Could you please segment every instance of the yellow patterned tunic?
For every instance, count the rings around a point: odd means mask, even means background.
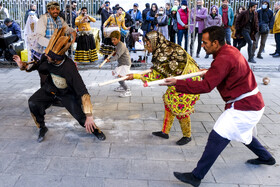
[[[153,55],[152,62],[153,63],[152,72],[144,75],[136,74],[133,75],[135,79],[140,79],[144,82],[154,81],[156,80],[163,79],[168,77],[175,76],[197,72],[200,71],[196,63],[193,59],[182,47],[167,40],[163,37],[162,39],[160,34],[156,45],[157,49],[153,51]],[[169,86],[166,92],[163,96],[163,100],[167,109],[171,111],[173,115],[181,117],[187,116],[194,112],[194,106],[197,100],[199,100],[200,96],[199,94],[194,95],[177,92],[174,86]],[[191,81],[196,80],[200,80],[200,77],[194,77],[187,80]]]

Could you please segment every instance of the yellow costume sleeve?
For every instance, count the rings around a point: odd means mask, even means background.
[[[96,22],[96,19],[92,17],[89,17],[90,21],[92,22]]]
[[[92,116],[93,107],[90,99],[90,95],[88,94],[84,94],[82,97],[82,103],[83,111],[86,115],[87,116]]]
[[[112,19],[112,16],[111,16],[104,22],[103,26],[105,27],[109,24],[107,23],[110,23]]]
[[[155,70],[152,70],[152,72],[145,74],[133,74],[133,78],[136,79],[140,79],[144,82],[148,82],[158,80],[165,78],[164,76]]]
[[[82,16],[78,16],[75,20],[75,25],[78,26],[80,25],[80,22],[82,18]]]

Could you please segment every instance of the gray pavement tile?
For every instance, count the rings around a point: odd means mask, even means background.
[[[149,180],[149,187],[164,187],[162,186],[167,187],[186,187],[187,184],[184,183],[179,181],[178,182],[170,181],[159,181]]]
[[[206,183],[202,182],[200,186],[201,187],[239,187],[241,186],[237,184],[223,183],[220,184],[216,183]]]
[[[30,139],[30,137],[34,137],[34,130],[36,130],[32,127],[16,127],[16,128],[12,126],[13,127],[9,126],[4,126],[0,128],[0,129],[4,129],[3,133],[0,134],[0,138],[9,138],[26,139]],[[8,128],[5,128],[6,127]]]
[[[217,183],[222,183],[241,184],[260,184],[260,180],[253,174],[251,169],[247,164],[243,163],[229,163],[225,164],[219,163],[215,163],[211,169],[211,171],[215,178]],[[226,172],[229,171],[231,172]]]
[[[104,187],[104,180],[103,178],[85,177],[81,177],[67,176],[63,176],[61,182],[59,186],[62,187],[87,187],[91,186],[98,187]]]
[[[272,118],[274,117],[270,115],[263,114],[259,122],[260,123],[269,123],[274,122]]]
[[[216,122],[222,113],[223,112],[216,113],[218,112],[211,112],[209,113],[214,120]]]
[[[129,170],[128,177],[130,179],[135,179],[154,180],[167,180],[169,175],[168,169],[168,165],[166,161],[145,160],[144,160],[132,160],[131,163]]]
[[[17,116],[3,116],[3,119],[1,121],[1,127],[3,124],[3,126],[7,125],[8,126],[13,126],[15,127],[24,126],[29,122],[27,121],[31,119],[30,118],[29,116],[21,117],[20,118]]]
[[[162,95],[165,93],[163,92],[158,92],[152,91],[142,90],[142,96],[155,97],[156,97],[162,98]]]
[[[225,162],[229,164],[236,163],[241,164],[245,163],[248,159],[256,158],[256,155],[251,151],[244,145],[242,146],[244,147],[237,147],[239,148],[227,146],[223,151],[221,154],[221,155]]]
[[[201,123],[203,122],[191,122],[191,129],[192,133],[206,133],[207,132],[203,124]],[[181,132],[181,128],[180,126],[180,130]]]
[[[267,129],[269,128],[266,128],[267,124],[263,124],[259,123],[258,125],[257,123],[257,130],[258,134],[263,135],[267,135],[274,134]],[[276,127],[275,130],[277,129]]]
[[[25,174],[21,176],[20,176],[19,180],[16,182],[15,187],[20,187],[27,186],[25,187],[31,186],[37,187],[36,186],[48,187],[52,186],[53,187],[59,187],[60,185],[61,180],[61,176],[55,175],[33,175]]]
[[[105,140],[106,142],[115,143],[124,143],[129,142],[129,131],[119,130],[105,130],[102,132],[104,132],[106,136],[106,140]]]
[[[86,176],[88,177],[90,176],[97,177],[110,178],[114,179],[123,178],[127,178],[129,171],[128,171],[130,163],[130,161],[125,159],[107,159],[93,158],[86,164],[88,164],[88,168]]]
[[[1,137],[0,142],[0,152],[4,149],[5,149],[7,145],[11,140],[9,139],[2,139]],[[1,129],[1,128],[0,127],[0,129]]]
[[[1,153],[6,154],[12,154],[26,155],[30,155],[39,154],[39,149],[40,151],[41,144],[38,143],[35,138],[31,138],[24,141],[20,139],[6,139],[5,141],[9,142],[8,143],[8,144],[1,152]]]
[[[184,161],[185,160],[183,152],[180,146],[175,145],[171,146],[161,145],[153,146],[155,145],[146,145],[147,153],[147,159],[150,160],[163,160],[167,161],[172,160]]]
[[[154,97],[150,97],[138,96],[134,96],[134,94],[132,98],[131,96],[131,103],[141,103],[139,104],[146,103],[144,104],[149,103],[154,103],[153,98]]]
[[[50,175],[63,175],[78,176],[82,176],[82,177],[86,175],[87,167],[88,169],[89,161],[91,159],[85,158],[68,157],[64,157],[60,156],[62,157],[53,157],[50,162],[46,171],[45,174]]]
[[[201,94],[201,99],[199,100],[203,103],[201,104],[208,105],[224,105],[225,103],[221,98],[217,98],[213,99],[215,98],[209,99],[204,97],[203,98]],[[204,93],[203,95],[205,95]]]
[[[214,121],[211,115],[208,113],[194,112],[196,113],[191,114],[191,120],[194,121],[210,121],[208,122]]]
[[[2,108],[1,109],[0,111],[1,115],[14,116],[20,116],[27,110],[26,106],[19,106],[15,108],[15,106],[9,105],[11,106],[6,106]]]
[[[134,120],[114,120],[113,125],[113,129],[116,130],[145,130],[145,129],[144,125],[143,120],[136,119]]]
[[[16,159],[16,155],[12,154],[1,154],[0,157],[0,170],[1,174],[2,172],[6,172],[5,171],[10,164]]]
[[[143,107],[144,111],[157,111],[155,112],[160,111],[164,111],[164,105],[162,104],[145,104],[144,102]]]
[[[202,123],[207,132],[210,133],[212,130],[215,124],[215,122],[208,122],[202,121]]]
[[[119,91],[115,96],[108,96],[107,99],[106,103],[130,103],[130,101],[131,97],[127,97],[123,98],[119,97],[120,93]]]
[[[266,132],[267,131],[271,134],[275,134],[275,135],[279,134],[280,130],[280,124],[278,123],[265,123],[261,125],[266,129],[264,131],[262,128],[261,133],[261,134],[265,134],[262,132]]]
[[[118,105],[117,109],[120,110],[127,110],[132,111],[134,110],[139,111],[143,110],[143,104],[141,103],[118,103]]]
[[[154,96],[155,97],[152,97],[154,101],[154,103],[158,103],[163,104],[164,102],[163,103],[163,98],[162,97],[158,97]]]
[[[192,136],[192,140],[194,140],[196,144],[197,145],[202,146],[200,145],[204,146],[206,145],[209,134],[207,133],[193,133]]]
[[[142,121],[144,122],[144,130],[147,131],[151,132],[154,131],[160,131],[162,129],[163,121],[161,120],[146,120]],[[174,131],[175,130],[174,126],[172,126],[171,131]]]
[[[49,157],[45,157],[33,155],[18,155],[12,162],[6,170],[5,173],[14,174],[43,174],[47,168],[50,162],[50,158]]]
[[[269,166],[263,166],[265,165],[259,166],[251,166],[252,171],[254,175],[256,175],[260,182],[260,184],[267,185],[276,185],[280,186],[280,179],[279,181],[280,173],[280,168],[279,164],[275,164],[277,165]]]
[[[105,103],[93,103],[93,108],[96,110],[117,110],[117,105],[118,107],[117,103],[106,103],[106,105],[103,104]]]
[[[140,119],[141,120],[155,120],[156,118],[156,112],[152,111],[148,111],[144,110],[145,111],[129,111],[129,113],[127,117],[128,120]],[[127,118],[122,118],[125,119]]]
[[[280,114],[268,114],[264,115],[266,116],[273,122],[278,123],[280,120]]]
[[[279,135],[258,135],[259,138],[264,142],[266,146],[269,146],[269,148],[278,149],[280,148],[279,139]]]
[[[110,147],[111,147],[109,143],[103,142],[96,143],[88,142],[79,142],[76,147],[72,155],[73,156],[81,158],[85,157],[88,158],[104,158],[109,157],[109,155]]]
[[[213,113],[218,112],[216,113],[223,112],[216,106],[218,105],[212,104],[211,105],[209,104],[205,105],[197,104],[195,106],[195,110],[197,113],[206,112],[204,113],[209,112]]]
[[[128,144],[112,143],[111,145],[110,154],[110,158],[118,158],[135,159],[147,159],[147,150],[145,145],[135,144]]]
[[[16,174],[17,175],[11,174],[0,174],[0,181],[1,187],[9,187],[14,186],[17,180],[19,179],[20,175]]]
[[[71,143],[62,142],[64,143],[53,141],[48,141],[47,139],[43,141],[45,142],[40,143],[41,145],[38,150],[38,153],[43,155],[54,156],[65,156],[63,157],[71,156],[73,153],[76,147],[76,143],[70,142]]]
[[[105,179],[105,180],[104,184],[105,183],[104,187],[148,187],[148,181],[144,180],[135,180],[119,179]]]

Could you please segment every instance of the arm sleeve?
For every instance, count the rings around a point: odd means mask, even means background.
[[[273,17],[273,13],[271,13],[269,19],[269,29],[273,29],[274,21]]]
[[[136,79],[140,79],[144,82],[148,82],[158,80],[166,78],[161,74],[160,73],[153,69],[152,72],[145,74],[133,74],[133,78]]]
[[[204,79],[201,81],[195,81],[181,80],[177,80],[175,87],[176,87],[176,91],[184,93],[195,94],[204,93],[208,93],[212,90],[223,81],[225,77],[229,74],[229,69],[230,69],[227,64],[224,64],[221,63],[212,65],[211,67],[204,76]]]
[[[80,25],[80,21],[82,17],[78,16],[75,20],[75,25],[78,26]]]
[[[147,14],[146,20],[149,21],[153,21],[154,19],[155,18],[150,16],[150,10]]]
[[[85,116],[92,116],[93,107],[90,99],[90,95],[89,94],[85,94],[81,97],[82,103],[83,112],[87,115]]]
[[[208,20],[208,16],[205,20],[205,28],[208,28],[209,26],[209,21],[210,17]]]
[[[208,10],[206,8],[203,13],[204,14],[198,15],[196,15],[196,17],[202,19],[202,20],[206,18],[208,14]]]
[[[176,15],[177,19],[177,21],[183,28],[185,25],[182,21],[180,17],[180,15],[178,11]]]
[[[111,16],[104,22],[103,26],[106,27],[108,24],[109,23],[111,22],[112,16]]]
[[[219,22],[219,26],[222,26],[222,18],[218,13]]]
[[[139,11],[139,15],[140,17],[139,22],[143,22],[142,17],[141,11]]]
[[[90,21],[92,22],[96,22],[96,19],[92,17],[89,17]]]
[[[102,8],[100,7],[97,12],[97,14],[100,14],[101,15]]]
[[[18,37],[19,39],[23,38],[21,36],[21,29],[19,25],[17,24],[16,23],[15,29],[15,33]]]

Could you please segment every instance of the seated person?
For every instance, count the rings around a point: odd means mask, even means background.
[[[4,24],[8,27],[8,32],[12,31],[12,34],[17,35],[19,40],[23,39],[22,38],[21,35],[21,29],[19,25],[20,24],[18,24],[9,18],[7,18],[4,20]]]

